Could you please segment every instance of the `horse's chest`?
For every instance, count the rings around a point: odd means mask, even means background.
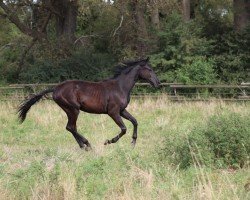
[[[120,106],[121,104],[121,108],[122,110],[125,109],[128,105],[130,100],[130,96],[124,96],[121,101]]]

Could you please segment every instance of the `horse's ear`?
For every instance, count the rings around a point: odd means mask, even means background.
[[[140,61],[140,66],[143,66],[147,64],[149,60],[149,57],[147,57],[147,58]]]
[[[123,62],[122,62],[119,64],[123,67],[127,66],[127,64]]]

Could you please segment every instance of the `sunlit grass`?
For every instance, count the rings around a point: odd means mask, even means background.
[[[78,120],[78,131],[90,141],[93,147],[92,151],[87,152],[80,149],[71,134],[65,130],[67,119],[66,114],[52,101],[43,101],[32,107],[25,122],[19,125],[16,114],[16,103],[0,103],[0,199],[137,199],[248,199],[250,194],[244,188],[250,177],[250,170],[246,168],[234,171],[229,169],[214,170],[197,166],[184,170],[179,170],[178,166],[173,165],[167,160],[162,160],[159,153],[163,142],[173,130],[179,134],[188,134],[195,124],[204,123],[212,114],[219,113],[223,110],[230,110],[244,114],[250,114],[250,105],[246,103],[231,103],[227,104],[223,102],[172,103],[165,98],[155,99],[133,100],[127,109],[139,122],[138,134],[138,140],[135,150],[130,145],[133,127],[129,122],[125,121],[128,130],[127,134],[116,143],[108,146],[103,146],[104,140],[113,138],[119,131],[117,125],[107,115],[92,115],[85,113],[81,113]]]

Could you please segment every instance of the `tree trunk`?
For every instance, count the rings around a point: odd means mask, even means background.
[[[159,23],[160,25],[159,16],[158,1],[156,0],[150,0],[151,14],[151,21],[152,25],[155,29],[159,29]]]
[[[138,43],[137,46],[137,51],[138,51],[140,55],[144,55],[147,50],[147,47],[146,42],[148,38],[148,34],[147,30],[146,23],[144,16],[145,12],[145,9],[144,4],[143,6],[141,2],[140,4],[140,0],[134,0],[132,1],[133,15],[134,19],[137,26],[136,29]]]
[[[248,24],[250,20],[250,10],[249,12],[250,6],[250,1],[248,0],[234,0],[234,5],[233,3],[234,9],[234,26],[235,30],[239,31],[244,29]]]
[[[60,15],[57,15],[56,18],[56,30],[58,39],[62,39],[67,41],[68,43],[73,44],[74,40],[76,39],[75,36],[76,27],[77,15],[78,6],[77,5],[77,1],[75,0],[62,0],[60,1],[58,0],[55,7]]]
[[[190,20],[190,0],[182,0],[182,13],[184,21],[187,22]]]
[[[200,0],[190,0],[190,18],[193,19],[195,18],[195,16],[197,8],[198,7],[200,2],[198,1]]]

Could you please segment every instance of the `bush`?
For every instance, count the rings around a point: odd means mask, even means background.
[[[188,84],[212,84],[216,82],[216,75],[213,68],[213,60],[211,59],[207,59],[203,57],[196,57],[191,63],[187,64],[186,64],[181,68],[177,70],[177,81],[181,83]]]
[[[212,54],[213,46],[212,41],[207,39],[203,37],[202,26],[193,21],[189,23],[184,23],[181,16],[175,13],[168,17],[166,22],[163,26],[162,30],[158,34],[159,40],[158,47],[159,47],[158,51],[151,54],[151,62],[153,66],[160,75],[160,79],[164,81],[171,82],[179,81],[177,77],[178,70],[184,68],[187,70],[186,66],[193,62],[194,64],[198,57],[208,57]],[[202,64],[197,70],[201,70],[199,73],[203,72]]]
[[[20,77],[20,82],[30,83],[53,82],[59,82],[70,79],[76,79],[96,81],[102,79],[106,78],[110,75],[115,61],[112,55],[102,53],[84,52],[78,51],[80,52],[75,52],[72,56],[58,61],[48,60],[44,60],[36,61],[27,65],[25,69],[21,72]]]
[[[234,83],[238,83],[245,82],[249,80],[250,72],[249,68],[250,58],[250,26],[241,32],[237,32],[231,31],[226,34],[222,35],[219,42],[217,42],[215,54],[213,58],[215,62],[216,70],[222,82]]]
[[[171,140],[166,140],[165,147],[161,152],[165,159],[168,156],[173,164],[180,165],[180,168],[186,168],[193,164],[204,166],[220,168],[229,167],[237,168],[249,165],[250,145],[250,117],[241,115],[233,112],[226,112],[220,115],[212,115],[205,124],[194,127],[190,133],[185,138],[178,136]]]

